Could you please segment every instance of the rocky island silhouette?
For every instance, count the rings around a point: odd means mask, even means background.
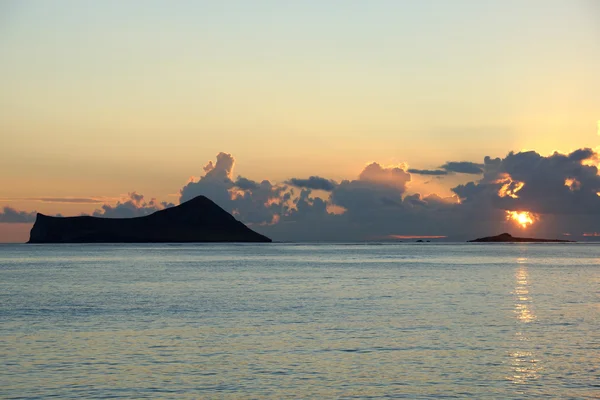
[[[468,241],[468,242],[481,243],[573,243],[573,241],[566,240],[552,239],[528,238],[514,237],[508,233],[502,233],[502,234],[494,236],[480,238]]]
[[[271,239],[252,230],[205,196],[198,196],[177,206],[161,210],[147,216],[131,218],[104,218],[88,216],[64,217],[53,217],[38,213],[33,228],[31,229],[29,243],[155,243],[180,242],[184,243],[197,242],[271,242]]]

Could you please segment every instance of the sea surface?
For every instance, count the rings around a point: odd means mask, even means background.
[[[400,244],[50,245],[0,245],[0,398],[188,398],[192,399],[465,398],[477,399],[600,398],[600,246],[579,244]]]

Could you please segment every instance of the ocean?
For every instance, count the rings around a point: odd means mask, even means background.
[[[426,243],[364,244],[274,244],[118,245],[0,245],[0,398],[117,398],[264,399],[393,398],[429,399],[434,398],[520,399],[533,398],[600,398],[600,246],[587,244],[445,244]]]

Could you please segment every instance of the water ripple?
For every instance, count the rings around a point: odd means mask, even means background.
[[[430,245],[426,246],[376,245],[275,245],[79,246],[3,246],[0,255],[0,360],[0,398],[128,398],[143,399],[166,398],[276,398],[401,398],[420,399],[441,398],[516,399],[537,398],[598,398],[600,372],[597,362],[600,334],[596,326],[600,318],[600,266],[595,246],[504,246]]]

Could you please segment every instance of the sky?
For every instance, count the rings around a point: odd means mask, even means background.
[[[383,0],[361,1],[105,1],[101,2],[2,0],[0,10],[0,241],[25,241],[36,212],[69,216],[85,213],[109,217],[142,215],[204,193],[251,227],[278,240],[376,240],[409,236],[442,236],[459,241],[477,234],[510,232],[589,239],[600,227],[596,148],[600,145],[600,6],[595,0],[419,1]],[[531,224],[508,218],[511,211],[526,212]]]

